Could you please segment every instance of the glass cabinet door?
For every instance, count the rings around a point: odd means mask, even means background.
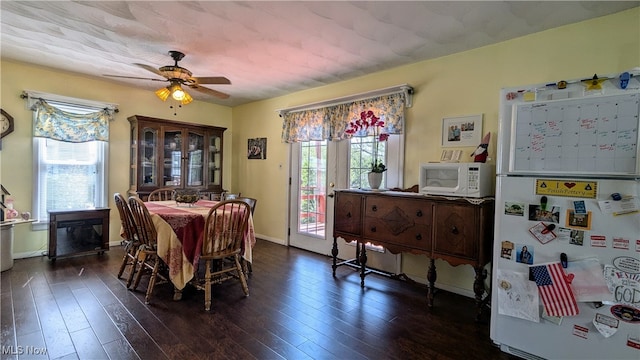
[[[182,131],[178,129],[172,130],[168,129],[164,131],[164,136],[163,161],[162,182],[160,186],[181,186],[182,162],[182,148],[183,144],[182,137]]]
[[[226,128],[181,122],[135,115],[128,118],[131,126],[130,165],[130,186],[129,193],[145,199],[151,191],[164,187],[186,188],[218,192],[222,192],[222,160],[223,134]]]
[[[221,175],[221,137],[217,134],[210,134],[209,139],[208,169],[208,178],[210,185],[214,185],[221,186],[222,182]]]
[[[143,127],[140,143],[140,169],[141,183],[145,186],[158,186],[157,171],[156,167],[157,165],[157,154],[158,132],[157,128]]]
[[[200,133],[189,131],[188,133],[186,173],[186,186],[198,187],[203,185],[204,144],[205,137]]]

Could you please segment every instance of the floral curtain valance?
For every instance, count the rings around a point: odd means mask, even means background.
[[[34,129],[34,136],[75,143],[94,141],[109,141],[109,121],[113,119],[114,111],[110,109],[104,109],[96,112],[81,114],[67,112],[50,105],[44,100],[40,99],[34,103],[31,109],[35,112]]]
[[[405,93],[396,93],[390,95],[386,95],[327,107],[284,114],[282,138],[283,142],[288,143],[318,140],[340,140],[346,138],[345,131],[351,121],[360,118],[360,112],[371,110],[385,122],[384,132],[391,134],[402,134],[404,130]]]

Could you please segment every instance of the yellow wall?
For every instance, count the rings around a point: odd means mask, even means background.
[[[490,46],[432,60],[421,62],[302,92],[236,107],[233,110],[235,136],[234,140],[235,152],[246,151],[247,138],[268,137],[268,155],[265,161],[248,161],[245,156],[234,157],[233,187],[260,199],[257,210],[256,227],[265,238],[284,243],[286,238],[287,208],[288,145],[282,143],[280,139],[282,120],[275,110],[339,97],[405,83],[414,86],[413,106],[406,111],[406,146],[404,170],[405,187],[417,184],[419,163],[438,160],[441,152],[441,126],[443,117],[484,113],[484,132],[491,132],[490,156],[495,157],[500,88],[586,77],[590,77],[594,74],[614,74],[640,66],[640,9],[635,8],[621,13],[546,31]],[[474,271],[468,266],[453,268],[438,260],[438,284],[471,293]],[[425,281],[427,261],[425,256],[403,255],[403,271],[418,281]],[[472,161],[469,155],[475,148],[463,148],[463,161]]]
[[[109,173],[108,194],[119,192],[125,194],[129,188],[129,159],[130,127],[127,117],[138,114],[167,119],[225,127],[229,129],[225,133],[228,137],[224,144],[224,184],[231,184],[232,122],[232,108],[196,101],[177,110],[177,117],[167,103],[160,102],[152,92],[121,86],[111,82],[4,60],[0,63],[1,87],[1,108],[14,117],[15,131],[2,139],[2,151],[0,151],[0,181],[11,193],[15,200],[15,208],[21,211],[29,211],[32,207],[33,178],[32,123],[32,112],[26,108],[26,101],[19,97],[23,90],[30,90],[85,99],[119,104],[119,110],[110,126],[109,163]],[[39,255],[47,248],[47,231],[31,231],[30,225],[20,225],[15,227],[14,255],[19,256]],[[111,195],[108,203],[112,210],[110,214],[110,241],[115,242],[119,241],[120,220]]]
[[[129,116],[135,114],[227,127],[225,134],[225,160],[223,185],[227,188],[259,199],[255,226],[257,235],[272,241],[286,244],[289,146],[280,141],[282,121],[275,110],[406,83],[416,89],[413,108],[407,109],[404,185],[410,186],[418,182],[418,167],[421,162],[439,159],[441,148],[441,125],[443,117],[484,113],[484,132],[491,131],[490,155],[495,157],[499,88],[603,74],[617,73],[640,65],[640,7],[617,14],[567,26],[458,54],[413,64],[339,83],[231,108],[196,101],[180,109],[176,118],[166,104],[160,103],[152,92],[120,86],[108,81],[73,75],[4,60],[0,63],[1,107],[16,118],[16,131],[4,139],[0,156],[0,181],[15,195],[17,208],[24,211],[31,208],[32,179],[31,116],[19,94],[26,89],[120,104],[120,110],[111,126],[109,192],[126,192],[128,185]],[[451,268],[446,263],[438,262],[438,285],[471,294],[473,270],[466,266]],[[20,254],[39,253],[46,248],[46,234],[42,232],[32,233],[27,225],[16,229],[14,252]],[[427,258],[422,256],[404,255],[402,271],[422,282],[426,276]],[[268,158],[263,161],[248,161],[246,157],[247,138],[268,137]],[[118,241],[119,220],[111,199],[111,241]],[[467,156],[474,148],[465,148],[463,153]]]

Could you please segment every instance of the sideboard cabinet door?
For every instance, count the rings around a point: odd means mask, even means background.
[[[345,237],[345,239],[350,240],[350,236],[360,237],[361,233],[362,222],[361,209],[363,197],[359,194],[355,193],[341,192],[335,192],[334,227],[334,234]]]
[[[437,202],[434,208],[434,253],[447,256],[455,257],[454,263],[460,258],[477,261],[478,257],[479,234],[478,230],[480,207],[470,204]]]

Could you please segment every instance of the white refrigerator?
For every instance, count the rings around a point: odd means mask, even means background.
[[[618,76],[611,76],[596,90],[579,80],[570,81],[565,89],[558,89],[557,84],[539,84],[502,90],[498,137],[495,230],[491,289],[491,340],[503,350],[526,359],[640,359],[640,211],[640,149],[639,145],[640,83],[635,75],[626,89],[621,89]]]

